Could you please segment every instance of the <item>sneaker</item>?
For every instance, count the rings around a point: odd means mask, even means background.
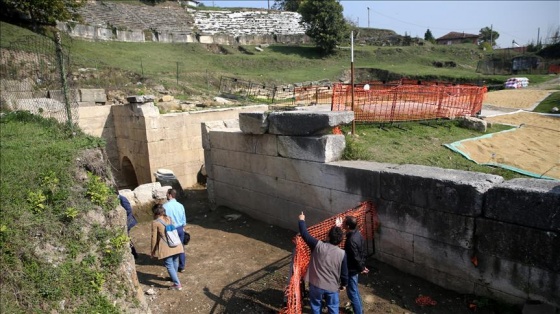
[[[186,271],[185,270],[184,268],[180,268],[179,267],[178,272],[182,273]]]
[[[175,284],[171,286],[170,285],[169,290],[180,290],[178,291],[182,290],[182,286],[181,285],[177,285]]]

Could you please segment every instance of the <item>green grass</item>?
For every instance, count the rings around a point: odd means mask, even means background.
[[[93,85],[107,83],[118,89],[128,89],[129,93],[145,93],[144,87],[134,89],[136,81],[126,87],[127,77],[135,76],[135,80],[161,84],[168,88],[178,89],[174,96],[180,99],[188,99],[190,95],[197,94],[215,95],[219,91],[220,76],[229,76],[269,85],[313,81],[325,79],[337,82],[350,68],[350,54],[349,45],[342,47],[333,56],[323,57],[313,46],[297,46],[271,45],[262,52],[256,51],[254,46],[241,47],[194,44],[131,43],[117,42],[92,42],[75,39],[65,39],[77,66],[99,68],[100,78],[89,83]],[[468,131],[452,126],[440,126],[432,128],[409,123],[405,125],[406,131],[391,127],[386,131],[373,126],[359,125],[364,138],[371,143],[366,154],[360,155],[362,148],[352,146],[365,140],[361,138],[349,140],[349,147],[355,151],[349,151],[348,156],[375,158],[382,162],[415,163],[441,167],[495,173],[509,178],[513,176],[510,171],[477,165],[443,147],[442,144],[480,135],[473,131]],[[373,68],[398,73],[405,76],[432,80],[497,83],[502,84],[510,76],[486,76],[476,73],[477,62],[489,54],[474,45],[466,44],[447,46],[429,44],[424,46],[390,47],[355,46],[354,68]],[[17,27],[2,22],[6,36],[2,38],[2,47],[13,38],[11,34],[26,33]],[[435,61],[453,61],[458,65],[454,68],[436,68],[431,64]],[[526,75],[534,85],[550,79],[549,75]],[[553,95],[542,104],[543,111],[548,111],[557,98]],[[367,136],[368,132],[374,132],[372,137]],[[411,133],[414,140],[407,140]],[[417,150],[426,150],[421,155]],[[177,87],[177,74],[180,78]]]
[[[221,76],[228,76],[265,84],[287,84],[327,79],[336,83],[343,77],[347,78],[351,65],[349,43],[344,44],[333,56],[323,57],[313,46],[298,46],[272,45],[259,52],[252,46],[235,47],[231,46],[204,45],[192,43],[174,44],[155,43],[93,42],[77,39],[63,38],[64,44],[68,46],[73,64],[72,70],[79,68],[96,68],[100,78],[87,83],[92,87],[115,89],[129,87],[140,81],[150,84],[161,84],[168,88],[178,90],[174,95],[213,94],[218,92]],[[475,45],[464,44],[453,46],[434,45],[402,47],[355,46],[354,66],[357,72],[362,68],[375,68],[417,79],[468,82],[485,82],[489,84],[502,84],[509,76],[487,76],[476,73],[477,62],[489,54]],[[31,33],[13,25],[1,22],[2,34],[0,41],[0,46],[7,47],[10,42]],[[431,63],[435,61],[453,61],[458,65],[454,68],[435,68]],[[550,78],[545,75],[526,75],[534,85]]]
[[[0,161],[1,195],[0,204],[2,219],[0,226],[0,270],[2,274],[2,291],[0,303],[0,313],[47,313],[60,310],[59,305],[63,300],[66,311],[110,313],[119,312],[100,291],[108,292],[105,283],[114,280],[119,262],[128,247],[128,239],[124,230],[108,229],[104,226],[95,226],[89,234],[84,227],[92,225],[85,213],[94,211],[103,216],[116,207],[117,202],[113,192],[97,185],[92,187],[89,180],[79,179],[76,162],[79,153],[85,149],[98,147],[103,141],[83,134],[59,124],[53,120],[48,120],[23,112],[6,113],[0,120]],[[96,194],[99,206],[94,205],[86,195]],[[100,201],[104,192],[105,201]]]
[[[545,113],[552,113],[552,108],[556,107],[556,108],[560,109],[560,92],[554,92],[545,99],[533,110],[534,112]],[[555,114],[560,114],[560,112],[556,110]]]
[[[362,160],[396,164],[413,164],[486,173],[503,176],[506,180],[525,176],[509,170],[477,164],[443,146],[456,141],[511,129],[510,126],[494,124],[485,133],[463,128],[458,126],[458,121],[451,121],[447,121],[425,123],[411,122],[391,125],[369,124],[356,124],[356,136],[346,135],[346,141],[347,145],[343,158],[347,160]],[[345,135],[350,131],[350,125],[343,128]]]

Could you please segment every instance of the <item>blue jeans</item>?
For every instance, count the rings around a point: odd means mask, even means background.
[[[333,292],[322,289],[315,286],[309,283],[309,297],[311,309],[313,314],[321,314],[321,303],[324,296],[326,305],[330,314],[339,314],[339,296],[338,291]]]
[[[347,289],[347,295],[352,304],[352,306],[354,314],[363,314],[363,309],[361,299],[358,288],[358,274],[354,274],[356,275],[350,275],[349,278]]]
[[[179,254],[176,254],[171,256],[164,258],[164,264],[168,271],[170,277],[174,284],[179,285],[181,285],[177,274],[179,262]]]
[[[180,269],[184,269],[185,267],[186,261],[186,257],[184,252],[179,254],[179,261],[178,268]],[[177,231],[182,244],[184,240],[184,231],[183,227],[179,227],[176,229]]]

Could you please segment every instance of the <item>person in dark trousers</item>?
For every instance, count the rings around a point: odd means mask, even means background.
[[[339,314],[339,291],[344,291],[348,281],[347,260],[345,252],[337,246],[342,242],[344,235],[343,230],[339,227],[334,226],[329,230],[328,237],[328,242],[319,241],[308,233],[305,221],[305,216],[302,212],[299,216],[299,230],[302,237],[311,250],[311,256],[305,280],[309,282],[309,297],[312,313],[317,314],[321,313],[322,300],[324,299],[327,307],[330,314]]]
[[[184,243],[184,236],[185,238],[184,228],[187,224],[186,215],[185,209],[183,205],[176,200],[177,192],[175,189],[169,189],[167,193],[167,201],[163,206],[167,215],[173,220],[175,228],[177,229],[180,240]],[[179,263],[178,272],[184,272],[186,264],[186,256],[183,250],[179,257]]]
[[[354,314],[363,314],[363,308],[360,294],[358,288],[358,274],[367,274],[369,271],[365,265],[366,256],[365,247],[365,241],[361,234],[357,228],[357,221],[356,217],[350,216],[345,217],[343,228],[347,230],[346,237],[346,241],[344,247],[348,261],[348,272],[349,278],[347,290],[347,295],[352,304]]]
[[[119,202],[120,200],[120,205],[125,209],[127,216],[127,233],[130,237],[129,233],[132,228],[137,225],[137,221],[133,214],[133,211],[131,205],[129,201],[125,196],[118,194]],[[130,244],[131,252],[135,259],[138,258],[138,254],[132,241],[131,239]]]

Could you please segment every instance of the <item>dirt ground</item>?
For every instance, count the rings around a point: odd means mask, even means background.
[[[149,259],[150,222],[147,218],[141,219],[140,223],[131,230],[131,236],[140,254],[136,262],[138,277],[143,290],[153,289],[156,295],[145,295],[153,313],[278,313],[283,301],[283,290],[287,285],[294,232],[257,221],[232,209],[220,208],[210,211],[205,188],[186,189],[187,199],[180,201],[185,205],[188,223],[187,229],[191,235],[192,241],[186,246],[187,258],[186,272],[178,274],[184,288],[180,291],[166,290],[171,285],[166,270],[160,261]],[[448,314],[473,313],[468,304],[480,304],[476,313],[520,313],[519,309],[500,306],[489,300],[461,294],[446,290],[412,275],[403,273],[388,265],[370,259],[367,264],[371,270],[369,274],[360,276],[360,290],[364,303],[365,313],[419,313]],[[429,296],[438,303],[434,306],[419,306],[414,302],[419,295]],[[344,292],[341,296],[341,313],[352,313],[343,309],[348,300]],[[241,214],[240,219],[228,220],[226,215]],[[293,217],[296,227],[298,217]],[[305,308],[303,313],[309,313],[309,309]]]
[[[131,236],[140,254],[135,263],[140,283],[145,292],[151,289],[156,294],[146,296],[153,313],[278,313],[283,301],[283,291],[287,284],[294,232],[257,221],[232,209],[221,208],[211,211],[208,203],[206,190],[202,187],[186,189],[186,199],[181,200],[186,209],[188,224],[187,229],[193,238],[186,248],[187,262],[186,272],[178,274],[184,288],[180,291],[171,291],[166,288],[171,285],[166,270],[160,261],[149,259],[150,231],[149,215],[140,215],[140,223],[131,230]],[[423,279],[399,271],[389,265],[378,262],[372,258],[367,261],[371,273],[360,276],[360,290],[364,303],[365,313],[430,313],[434,314],[489,313],[521,313],[520,307],[509,307],[484,298],[456,293],[439,287]],[[530,109],[549,93],[534,89],[512,90],[489,93],[484,105],[504,108],[504,112],[520,109]],[[419,306],[415,301],[419,295],[428,296],[438,303],[433,306]],[[344,292],[341,296],[341,313],[352,313],[344,308],[348,300]],[[239,219],[229,220],[226,215],[240,214]],[[298,217],[293,217],[296,228]],[[303,313],[309,313],[308,307]]]

